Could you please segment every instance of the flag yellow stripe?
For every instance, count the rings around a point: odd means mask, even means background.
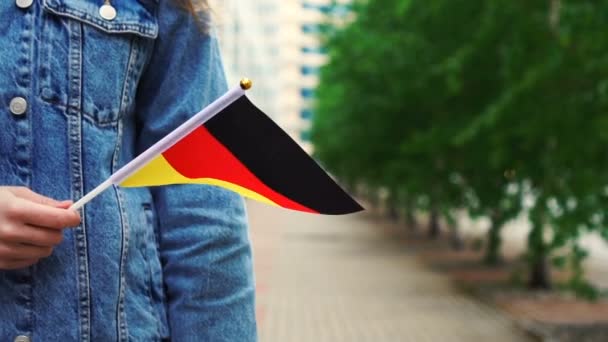
[[[192,179],[185,177],[174,169],[161,154],[132,175],[120,184],[120,186],[127,187],[156,186],[174,184],[201,184],[219,186],[241,194],[243,196],[268,204],[278,206],[275,202],[260,194],[235,184],[217,179],[211,178],[204,178]]]

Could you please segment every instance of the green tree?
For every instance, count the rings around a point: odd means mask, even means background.
[[[487,216],[491,221],[485,258],[488,263],[498,263],[501,226],[522,212],[528,215],[532,228],[529,235],[526,256],[529,266],[531,287],[551,287],[549,263],[556,251],[568,246],[574,274],[571,285],[580,289],[589,289],[583,280],[581,263],[585,256],[577,241],[582,232],[594,231],[608,237],[606,215],[601,214],[607,205],[608,156],[605,152],[608,123],[605,114],[608,101],[608,59],[604,57],[608,43],[603,27],[608,15],[608,2],[587,0],[578,2],[510,0],[372,0],[354,3],[353,12],[356,19],[345,26],[329,30],[326,40],[330,61],[322,70],[312,136],[317,157],[337,175],[350,183],[360,182],[372,187],[387,187],[408,205],[410,213],[414,206],[430,213],[433,237],[439,232],[436,224],[440,215],[453,223],[455,211],[464,208],[473,216]]]

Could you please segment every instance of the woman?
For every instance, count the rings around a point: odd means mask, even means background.
[[[227,90],[216,41],[206,32],[205,23],[190,10],[192,4],[167,0],[67,0],[20,0],[1,2],[0,53],[0,261],[0,341],[251,341],[256,339],[251,258],[243,199],[220,188],[192,185],[129,189],[116,187],[103,193],[78,213],[67,209],[71,203],[54,199],[79,199],[120,167]]]

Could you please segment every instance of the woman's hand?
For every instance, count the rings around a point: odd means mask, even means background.
[[[36,263],[40,259],[51,255],[53,248],[61,242],[63,237],[63,229],[76,226],[80,223],[80,215],[75,211],[67,209],[72,203],[68,201],[60,202],[36,193],[24,187],[16,187],[0,186],[0,270],[16,269],[26,267]]]

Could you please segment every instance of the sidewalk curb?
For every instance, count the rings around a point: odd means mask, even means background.
[[[529,333],[545,342],[595,342],[606,341],[606,337],[608,336],[608,324],[599,323],[597,324],[555,324],[545,323],[527,320],[522,320],[517,322],[518,326]]]

